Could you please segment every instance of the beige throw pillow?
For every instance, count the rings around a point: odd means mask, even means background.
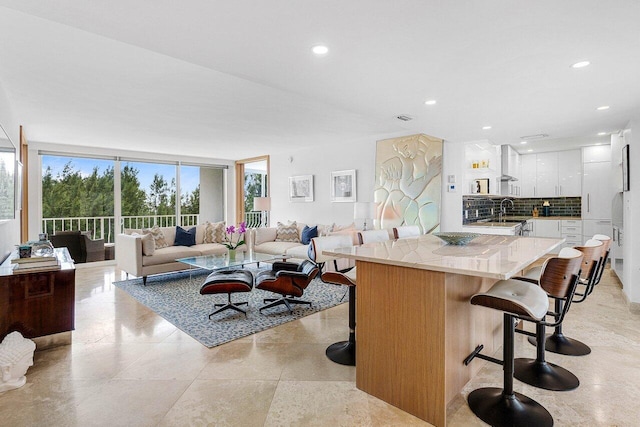
[[[142,230],[144,234],[151,234],[153,238],[155,245],[155,249],[160,249],[168,247],[169,245],[167,242],[163,232],[156,224],[150,229],[144,229]]]
[[[300,242],[300,239],[296,222],[292,222],[291,224],[287,225],[278,222],[277,224],[276,237],[275,241],[284,242]]]
[[[142,254],[146,256],[152,256],[155,252],[155,242],[151,233],[144,234],[140,234],[136,232],[132,232],[130,236],[140,236],[142,245]]]
[[[204,243],[223,243],[225,238],[225,223],[224,221],[213,223],[207,221],[205,224]]]

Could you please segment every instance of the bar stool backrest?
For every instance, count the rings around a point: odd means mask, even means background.
[[[333,250],[338,248],[351,247],[353,246],[352,238],[348,235],[335,235],[333,236],[313,237],[309,246],[308,253],[309,259],[313,261],[314,263],[319,264],[334,260],[337,258],[321,253],[325,250]]]
[[[603,256],[605,252],[609,251],[611,243],[611,238],[608,236],[601,234],[595,234],[592,238],[593,240],[597,240],[602,242],[604,246],[603,247]]]
[[[394,238],[399,239],[413,237],[417,237],[421,235],[421,231],[419,225],[412,225],[408,226],[394,227],[393,230]]]
[[[380,230],[372,230],[362,231],[358,233],[358,237],[361,245],[362,244],[387,241],[390,240],[389,232],[384,229]]]
[[[604,243],[601,241],[593,239],[589,239],[583,246],[576,246],[575,249],[583,253],[583,263],[581,271],[581,279],[587,282],[593,280],[595,275],[598,271],[599,264],[604,253]]]
[[[576,285],[578,276],[581,268],[583,256],[582,252],[572,248],[563,248],[560,252],[557,257],[550,258],[544,263],[539,282],[541,287],[546,291],[549,296],[559,299],[567,299],[571,297]]]

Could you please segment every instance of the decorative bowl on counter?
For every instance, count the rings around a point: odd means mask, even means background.
[[[466,245],[470,242],[481,234],[476,233],[460,232],[434,232],[433,235],[439,238],[448,244],[455,245]]]

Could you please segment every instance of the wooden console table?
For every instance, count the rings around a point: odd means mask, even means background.
[[[33,338],[68,332],[74,329],[75,289],[75,269],[74,264],[66,248],[56,248],[55,253],[61,265],[61,269],[56,271],[13,274],[12,269],[11,259],[17,257],[17,253],[12,253],[0,266],[0,340],[13,331],[17,331],[27,338]]]

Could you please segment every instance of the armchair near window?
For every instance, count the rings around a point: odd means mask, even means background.
[[[103,261],[105,258],[104,239],[92,240],[89,235],[89,232],[83,232],[77,230],[73,231],[57,231],[55,235],[50,236],[50,240],[54,247],[67,247],[68,250],[75,263],[82,263],[98,261]]]

